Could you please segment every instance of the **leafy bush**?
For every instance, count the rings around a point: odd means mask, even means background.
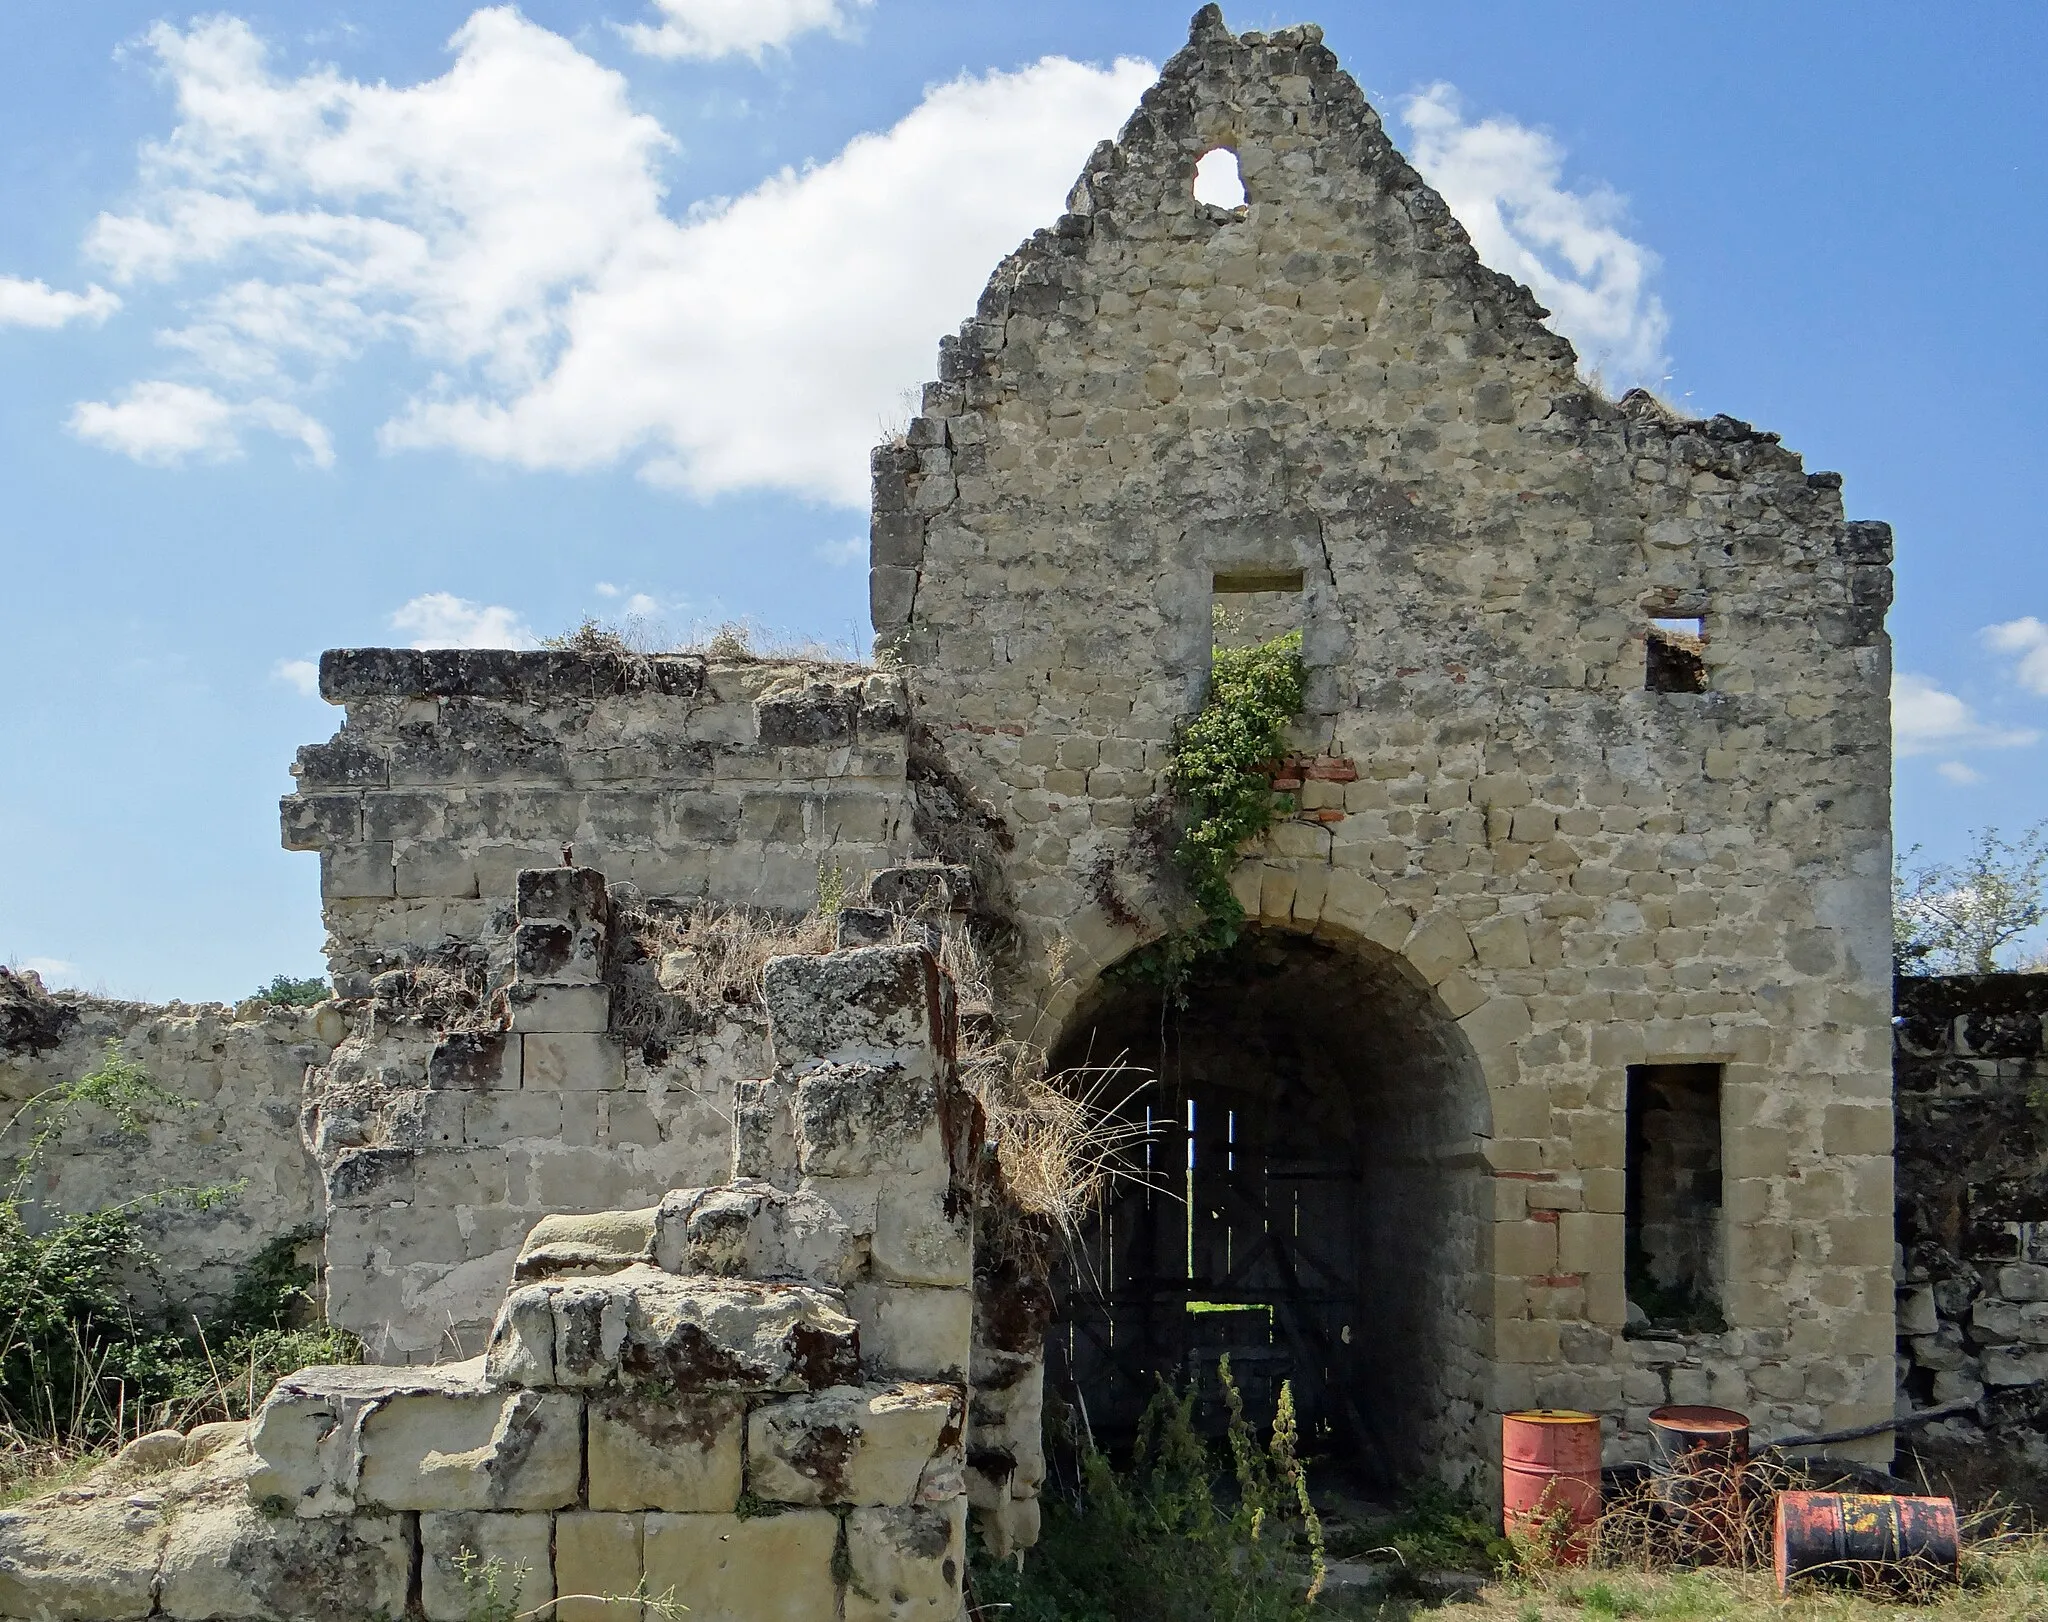
[[[2048,822],[2042,822],[2009,841],[1994,828],[1979,829],[1963,862],[1908,866],[1920,848],[1915,846],[1898,858],[1893,877],[1894,971],[1903,974],[1993,973],[2001,969],[1998,955],[2048,919]]]
[[[358,1361],[360,1343],[323,1325],[309,1324],[313,1270],[293,1259],[304,1232],[281,1236],[253,1257],[226,1303],[204,1324],[139,1313],[132,1299],[133,1285],[156,1271],[138,1217],[150,1207],[176,1202],[206,1209],[232,1200],[238,1189],[231,1185],[160,1189],[97,1212],[40,1212],[42,1227],[32,1227],[26,1192],[36,1167],[68,1122],[85,1109],[105,1109],[124,1132],[142,1132],[160,1113],[192,1106],[159,1086],[110,1039],[100,1066],[79,1080],[48,1089],[24,1105],[7,1126],[32,1128],[0,1200],[0,1422],[16,1433],[71,1449],[117,1443],[146,1429],[245,1416],[280,1374],[312,1362]]]
[[[1299,1460],[1291,1389],[1284,1386],[1270,1442],[1262,1449],[1249,1427],[1226,1358],[1220,1371],[1230,1413],[1229,1449],[1238,1497],[1229,1506],[1218,1502],[1216,1463],[1193,1427],[1195,1388],[1179,1394],[1163,1381],[1142,1419],[1132,1470],[1122,1475],[1095,1449],[1083,1452],[1081,1493],[1072,1501],[1055,1499],[1046,1505],[1039,1544],[1015,1567],[982,1560],[974,1571],[976,1597],[985,1610],[1000,1608],[1010,1622],[1305,1622],[1323,1580],[1322,1535]]]
[[[1298,630],[1255,646],[1213,649],[1210,691],[1201,710],[1179,727],[1166,779],[1183,821],[1171,856],[1201,914],[1199,924],[1172,931],[1128,960],[1124,972],[1179,992],[1194,961],[1234,946],[1244,927],[1245,913],[1228,882],[1245,844],[1267,832],[1280,808],[1292,809],[1290,799],[1272,790],[1271,765],[1285,751],[1287,727],[1304,702],[1306,675]]]
[[[327,981],[320,977],[296,979],[280,974],[253,994],[252,1001],[283,1007],[305,1007],[317,1005],[328,1000],[331,994]]]

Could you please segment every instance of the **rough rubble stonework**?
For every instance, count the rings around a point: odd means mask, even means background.
[[[304,1369],[278,1382],[252,1423],[146,1437],[82,1486],[0,1516],[0,1617],[357,1622],[374,1615],[465,1622],[479,1614],[484,1565],[524,1609],[556,1600],[571,1622],[637,1612],[636,1598],[672,1599],[706,1622],[811,1622],[836,1616],[953,1622],[963,1609],[972,1206],[979,1128],[954,1066],[954,1011],[945,979],[924,949],[870,947],[771,963],[771,1008],[796,1036],[778,1049],[769,1108],[833,1123],[774,1181],[736,1178],[716,1188],[673,1191],[651,1210],[559,1218],[536,1225],[480,1357],[421,1368],[353,1366]],[[523,874],[519,892],[530,907],[601,904],[605,886],[589,869]],[[888,1263],[908,1226],[924,1259],[950,1246],[950,1265],[908,1277]],[[852,1119],[836,1108],[842,1075],[859,1066],[874,1109]],[[936,1213],[890,1200],[902,1189],[934,1192]]]
[[[913,713],[954,777],[1012,836],[984,854],[1006,880],[1027,945],[1013,1009],[1050,1044],[1141,933],[1119,925],[1090,892],[1097,863],[1124,860],[1134,819],[1159,786],[1175,722],[1201,702],[1217,578],[1297,575],[1310,697],[1298,748],[1344,767],[1314,782],[1237,884],[1249,913],[1274,929],[1312,932],[1433,987],[1436,1021],[1472,1056],[1485,1171],[1452,1202],[1470,1283],[1437,1309],[1439,1456],[1483,1457],[1501,1408],[1562,1403],[1614,1415],[1639,1440],[1646,1408],[1665,1399],[1728,1402],[1773,1427],[1836,1427],[1880,1417],[1891,1404],[1887,527],[1845,521],[1839,482],[1735,420],[1683,421],[1640,394],[1615,405],[1584,384],[1526,289],[1477,263],[1464,232],[1396,151],[1313,27],[1233,38],[1210,7],[1116,142],[1097,148],[1059,221],[1010,256],[955,339],[904,443],[875,453],[872,601],[879,640],[908,669]],[[1621,1092],[1630,1062],[1723,1062],[1729,1333],[1690,1347],[1667,1376],[1661,1348],[1623,1342]],[[1706,692],[1644,690],[1651,618],[1703,618]],[[1219,145],[1237,153],[1249,204],[1226,212],[1191,197],[1195,161]]]

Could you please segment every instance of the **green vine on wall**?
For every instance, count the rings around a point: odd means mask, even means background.
[[[1172,931],[1126,960],[1121,972],[1177,993],[1197,960],[1230,949],[1242,933],[1246,916],[1228,881],[1244,845],[1264,834],[1281,811],[1293,809],[1291,797],[1273,793],[1271,763],[1285,752],[1287,726],[1303,705],[1306,678],[1299,630],[1250,647],[1213,649],[1210,691],[1201,710],[1178,727],[1166,781],[1183,821],[1171,858],[1200,912],[1199,922]]]

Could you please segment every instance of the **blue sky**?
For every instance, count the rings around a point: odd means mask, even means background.
[[[998,256],[1056,208],[1081,159],[1184,37],[1190,5],[791,0],[537,0],[520,12],[418,0],[244,5],[200,16],[134,0],[12,0],[0,12],[0,841],[0,958],[117,995],[232,999],[277,972],[321,970],[314,858],[279,849],[275,807],[294,748],[329,734],[339,715],[304,692],[305,664],[325,646],[416,641],[515,641],[630,613],[679,634],[729,616],[837,643],[863,634],[864,446],[896,416]],[[1851,515],[1890,519],[1899,533],[1899,838],[1950,855],[1974,826],[2035,821],[2048,775],[2048,565],[2042,561],[2047,116],[2036,90],[2048,19],[2038,4],[1659,7],[1322,0],[1309,13],[1496,264],[1529,278],[1611,383],[1648,382],[1691,412],[1726,411],[1777,431],[1816,468],[1842,471]],[[1227,9],[1237,29],[1300,20],[1262,5]]]

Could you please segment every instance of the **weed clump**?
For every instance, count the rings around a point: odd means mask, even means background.
[[[1251,1429],[1226,1358],[1219,1369],[1230,1411],[1227,1472],[1194,1429],[1195,1388],[1179,1392],[1163,1381],[1144,1415],[1130,1472],[1120,1472],[1093,1447],[1083,1448],[1080,1491],[1048,1504],[1039,1543],[1015,1567],[983,1560],[972,1571],[976,1599],[984,1611],[1030,1622],[1307,1622],[1324,1581],[1322,1533],[1298,1456],[1291,1391],[1284,1385],[1270,1440],[1262,1446]]]

